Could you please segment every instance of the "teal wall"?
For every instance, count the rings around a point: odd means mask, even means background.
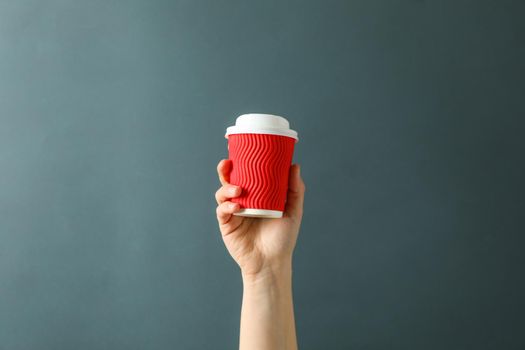
[[[294,291],[300,349],[521,349],[525,347],[524,211],[525,47],[524,2],[515,1],[264,1],[164,0],[131,1],[0,0],[0,350],[114,349],[234,349],[237,345],[241,290],[240,274],[224,248],[215,223],[216,162],[227,155],[224,131],[240,113],[261,112],[285,115],[300,135],[294,160],[302,164],[307,190],[305,216],[294,263]]]

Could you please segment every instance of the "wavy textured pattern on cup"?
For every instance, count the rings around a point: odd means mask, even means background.
[[[231,200],[239,204],[244,208],[263,209],[284,211],[288,187],[288,180],[295,142],[293,138],[284,136],[264,134],[231,134],[228,139],[229,158],[232,162],[233,167],[230,176],[230,183],[239,186],[243,189],[241,196]]]

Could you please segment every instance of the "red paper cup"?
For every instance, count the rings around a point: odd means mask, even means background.
[[[283,214],[287,196],[289,173],[295,144],[298,140],[296,132],[290,129],[288,121],[284,118],[277,116],[265,114],[246,114],[237,118],[236,125],[228,128],[226,135],[228,142],[229,158],[232,162],[232,170],[230,174],[230,183],[242,187],[242,194],[231,201],[241,204],[241,210],[234,215],[251,217],[280,218]]]

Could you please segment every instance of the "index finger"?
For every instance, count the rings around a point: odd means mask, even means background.
[[[217,167],[217,171],[218,173],[219,179],[222,185],[225,185],[229,184],[229,177],[231,169],[232,164],[231,160],[226,159],[222,159],[219,163]]]

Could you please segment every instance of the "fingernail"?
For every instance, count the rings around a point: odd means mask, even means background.
[[[230,211],[231,210],[235,209],[236,205],[236,203],[230,203],[229,206]]]
[[[228,190],[231,195],[235,195],[237,192],[237,187],[233,186],[228,189],[230,190]]]

